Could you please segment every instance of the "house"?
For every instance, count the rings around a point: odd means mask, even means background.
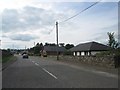
[[[102,51],[105,51],[110,50],[110,47],[100,43],[96,42],[92,41],[94,42],[89,42],[80,44],[70,49],[71,52],[73,52],[73,55],[76,56],[82,56],[86,55],[90,56],[91,55],[96,55],[94,54],[98,53]]]
[[[61,56],[62,53],[63,55],[66,50],[64,47],[52,46],[47,45],[49,46],[44,46],[44,47],[43,51],[44,49],[47,53],[47,55],[57,55],[57,50]]]

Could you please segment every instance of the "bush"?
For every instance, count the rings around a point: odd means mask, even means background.
[[[120,56],[120,49],[112,49],[114,50],[104,51],[96,54],[96,56]]]
[[[4,63],[10,60],[10,58],[14,55],[9,51],[11,50],[2,50],[2,63]]]
[[[68,51],[64,52],[64,55],[72,55],[72,52],[71,51]]]
[[[2,58],[10,56],[14,55],[8,50],[2,50]]]
[[[115,68],[120,67],[120,48],[119,48],[112,50],[108,51],[100,52],[102,53],[97,53],[96,56],[114,56],[114,60]]]
[[[96,53],[95,56],[110,56],[111,54],[111,52],[107,51],[102,51],[104,52]]]
[[[115,56],[120,56],[120,48],[119,48],[115,50]]]

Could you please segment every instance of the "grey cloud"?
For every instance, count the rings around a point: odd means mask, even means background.
[[[116,23],[116,24],[102,28],[100,29],[103,30],[109,30],[110,32],[115,31],[119,30],[118,29],[118,23]]]
[[[16,29],[14,28],[18,27],[19,23],[18,18],[18,12],[16,10],[12,9],[11,10],[5,9],[3,13],[2,14],[2,28],[3,32],[6,32],[7,30]]]
[[[14,40],[25,41],[30,41],[35,39],[38,38],[38,37],[30,35],[31,34],[18,34],[16,35],[10,36],[10,39]]]
[[[38,29],[43,28],[47,26],[51,26],[52,23],[53,25],[55,20],[54,13],[55,12],[48,11],[44,9],[39,8],[35,7],[27,6],[23,8],[24,9],[19,12],[15,9],[5,9],[2,13],[2,27],[3,33],[14,31],[17,32],[21,31],[30,30],[31,28],[34,29]]]
[[[8,37],[6,35],[2,34],[3,39],[4,37]]]
[[[40,13],[45,11],[43,10],[45,9],[33,7],[29,6],[25,6],[27,7],[24,7],[24,10],[28,12],[30,15],[32,11],[33,14],[38,14],[39,11]]]

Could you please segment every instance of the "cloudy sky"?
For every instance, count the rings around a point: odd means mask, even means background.
[[[50,43],[56,43],[56,36],[55,23],[56,21],[61,22],[74,15],[96,2],[86,2],[82,0],[82,2],[68,2],[70,1],[64,2],[43,2],[39,0],[0,0],[0,22],[1,28],[0,28],[2,35],[1,33],[0,37],[2,41],[2,45],[1,48],[14,48],[18,49],[23,48],[29,48],[34,46],[34,42],[37,43],[37,42],[41,43],[42,42],[43,44],[47,42]],[[118,36],[118,3],[116,2],[107,2],[101,2],[75,17],[65,22],[59,24],[59,43],[66,43],[64,44],[70,43],[76,45],[80,43],[82,43],[92,41],[96,41],[101,43],[106,44],[108,39],[107,32],[115,32],[115,37],[117,40]]]

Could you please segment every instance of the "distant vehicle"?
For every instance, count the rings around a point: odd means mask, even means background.
[[[47,53],[45,52],[43,52],[43,57],[47,57]]]
[[[47,57],[47,53],[44,49],[42,52],[41,50],[41,56],[46,57]]]
[[[21,53],[18,54],[21,55]]]
[[[23,58],[28,58],[28,54],[23,54]]]
[[[28,58],[28,54],[25,52],[22,53],[23,58]]]

